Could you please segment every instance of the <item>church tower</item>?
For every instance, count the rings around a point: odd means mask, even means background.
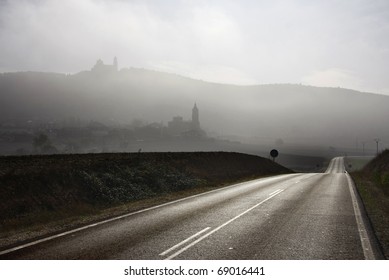
[[[197,106],[196,102],[192,110],[192,121],[193,129],[198,130],[200,129],[199,115],[199,111],[197,107]]]

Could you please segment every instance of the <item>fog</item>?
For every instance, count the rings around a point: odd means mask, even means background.
[[[113,70],[111,65],[105,65],[99,70],[85,71],[72,75],[27,72],[4,74],[0,76],[0,90],[2,94],[0,117],[3,122],[9,123],[30,124],[36,130],[48,123],[55,129],[69,126],[75,128],[76,124],[66,125],[67,121],[72,119],[87,124],[92,121],[98,122],[112,128],[118,128],[139,126],[168,127],[174,116],[181,116],[184,121],[192,121],[192,107],[197,104],[201,129],[205,132],[208,138],[224,139],[249,144],[274,146],[277,141],[282,143],[285,147],[292,146],[352,148],[361,148],[362,142],[366,142],[370,149],[374,148],[374,138],[381,137],[381,148],[388,144],[389,134],[387,119],[389,119],[389,96],[365,93],[339,88],[323,88],[290,84],[246,86],[226,85],[206,82],[166,73],[134,68],[130,69]],[[166,134],[173,137],[193,129],[189,127],[181,131]]]
[[[14,154],[72,152],[183,150],[235,150],[253,152],[259,149],[266,151],[274,147],[292,153],[313,155],[354,153],[359,154],[371,154],[376,152],[375,139],[379,139],[379,150],[389,146],[389,81],[386,76],[389,69],[389,5],[387,1],[256,1],[92,1],[60,1],[39,0],[33,1],[0,1],[0,105],[0,154]],[[199,111],[199,127],[193,119],[193,108],[195,103]],[[40,134],[48,136],[45,149],[39,144]],[[115,55],[119,64],[112,63]]]
[[[64,1],[42,0],[17,0],[13,1],[0,1],[0,72],[20,71],[24,70],[66,73],[74,73],[87,68],[99,58],[107,62],[115,55],[120,59],[120,67],[133,67],[164,71],[207,81],[234,84],[245,84],[301,83],[308,85],[350,88],[361,91],[389,94],[389,81],[386,76],[389,70],[389,51],[388,47],[389,33],[389,2],[385,0],[370,1],[366,0],[347,1],[335,0],[308,1],[304,0],[288,1],[254,1],[250,0],[236,1],[193,1],[171,0],[162,1],[140,0],[125,1],[121,0],[74,0]]]

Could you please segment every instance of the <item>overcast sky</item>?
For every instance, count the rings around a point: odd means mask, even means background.
[[[208,81],[235,84],[299,83],[320,86],[342,87],[378,93],[389,94],[389,0],[297,0],[293,1],[269,0],[210,1],[194,0],[62,0],[0,0],[0,72],[8,72],[28,70],[74,73],[91,68],[99,57],[107,64],[112,62],[114,56],[118,57],[119,67],[135,67],[165,71]]]

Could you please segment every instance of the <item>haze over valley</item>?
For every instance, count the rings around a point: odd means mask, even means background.
[[[18,154],[88,152],[215,150],[241,151],[269,156],[269,149],[276,148],[285,153],[332,156],[342,154],[373,154],[389,146],[388,111],[389,84],[387,79],[388,67],[388,2],[382,1],[374,2],[363,0],[356,3],[319,1],[312,3],[305,1],[272,1],[268,3],[225,1],[192,1],[170,0],[163,3],[150,1],[69,1],[65,4],[50,0],[37,1],[0,1],[0,102],[0,155]],[[193,121],[193,110],[196,103],[197,120]]]
[[[44,133],[54,140],[67,129],[86,130],[98,125],[103,132],[98,137],[107,138],[104,142],[105,151],[137,151],[143,148],[144,151],[173,150],[199,150],[201,146],[184,145],[176,148],[162,145],[158,148],[158,141],[167,136],[177,139],[186,137],[186,141],[203,139],[226,140],[260,146],[265,150],[275,147],[286,151],[304,147],[310,150],[333,151],[361,153],[373,153],[376,148],[375,138],[380,138],[380,148],[386,147],[389,134],[388,124],[384,120],[389,119],[389,96],[361,92],[340,88],[327,88],[288,84],[241,86],[206,82],[172,74],[143,69],[129,68],[118,69],[116,65],[98,61],[92,69],[74,74],[31,72],[3,73],[0,77],[1,107],[0,111],[2,144],[12,141],[13,145],[3,145],[2,154],[14,154],[18,147],[18,135],[29,134],[31,139],[37,134]],[[177,131],[169,131],[169,123],[176,117],[181,117],[183,122],[192,121],[192,110],[195,103],[199,111],[199,124],[203,133],[192,135],[184,135],[194,128],[187,127]],[[58,152],[65,152],[64,146],[72,144],[80,147],[80,152],[103,151],[102,145],[96,146],[94,150],[82,148],[84,137],[77,137],[61,143]],[[115,131],[121,135],[121,142],[109,143],[107,136]],[[205,148],[226,149],[221,143]],[[140,142],[154,139],[152,147]],[[124,144],[132,141],[139,141],[130,147]],[[133,132],[141,128],[145,131],[137,133]]]

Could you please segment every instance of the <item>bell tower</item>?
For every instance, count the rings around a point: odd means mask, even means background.
[[[192,123],[193,127],[195,130],[199,130],[200,128],[199,115],[199,111],[197,107],[197,104],[195,103],[193,108],[192,111]]]

